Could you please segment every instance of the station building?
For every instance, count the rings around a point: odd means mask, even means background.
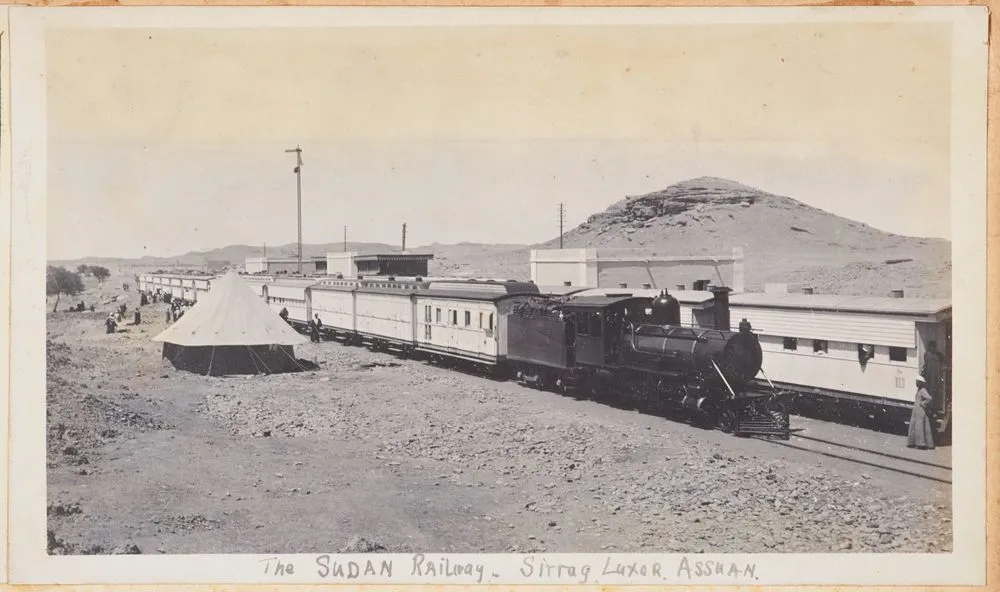
[[[668,289],[687,289],[704,290],[711,284],[730,287],[735,294],[745,290],[744,256],[742,248],[734,248],[730,254],[722,255],[669,256],[652,253],[644,249],[575,249],[532,250],[530,257],[531,280],[541,287],[635,288]]]
[[[400,276],[411,277],[428,275],[428,263],[434,256],[430,254],[407,253],[363,254],[356,252],[338,252],[319,257],[302,258],[302,275],[307,276],[340,275],[344,277],[371,276]],[[245,264],[246,274],[279,275],[295,275],[298,270],[298,258],[282,258],[248,257]]]

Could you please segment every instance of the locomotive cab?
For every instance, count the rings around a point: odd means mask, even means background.
[[[577,364],[595,366],[616,366],[622,362],[622,349],[623,337],[629,325],[648,321],[650,315],[646,312],[653,308],[652,299],[644,297],[627,296],[599,296],[575,298],[564,305],[563,311],[574,325],[575,331],[574,356]]]

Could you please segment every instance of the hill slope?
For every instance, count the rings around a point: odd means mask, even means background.
[[[802,283],[823,292],[887,295],[890,290],[899,288],[914,296],[950,297],[951,244],[947,240],[909,237],[888,233],[807,205],[795,200],[720,178],[704,177],[678,183],[656,192],[623,199],[564,235],[565,247],[638,247],[657,255],[725,254],[735,247],[743,247],[746,260],[748,289],[761,288],[765,282]],[[540,246],[545,249],[558,247],[558,237]]]

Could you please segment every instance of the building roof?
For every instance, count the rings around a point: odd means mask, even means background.
[[[357,255],[352,258],[356,261],[367,261],[397,259],[424,260],[429,260],[434,258],[434,254],[410,253],[402,253],[366,254]]]
[[[629,294],[635,297],[641,297],[656,298],[662,290],[656,289],[604,288],[589,288],[573,293],[575,297],[590,296],[596,296],[614,294],[620,295]],[[667,292],[682,304],[689,305],[696,308],[712,303],[714,299],[713,293],[706,291],[684,290],[669,290],[668,288]]]
[[[574,308],[578,307],[597,308],[602,308],[624,302],[645,299],[645,297],[638,297],[630,295],[626,296],[622,295],[618,296],[614,295],[593,295],[591,296],[575,296],[563,305],[564,308]]]
[[[213,283],[212,289],[204,294],[198,302],[175,323],[154,337],[153,341],[164,342],[184,346],[293,345],[304,343],[308,340],[295,331],[284,321],[261,299],[253,294],[243,280],[233,271]]]
[[[430,289],[497,293],[539,293],[538,287],[533,283],[508,280],[508,281],[466,279],[451,279],[449,280],[437,280],[430,285]]]
[[[426,289],[428,290],[414,291],[412,293],[415,297],[424,298],[435,298],[459,300],[470,300],[486,302],[496,302],[510,298],[519,297],[530,297],[546,299],[548,296],[536,293],[515,292],[511,293],[501,292],[466,291],[443,289]]]
[[[741,293],[729,295],[730,306],[811,310],[881,314],[922,316],[935,315],[951,311],[952,305],[951,300],[834,295],[824,294]]]

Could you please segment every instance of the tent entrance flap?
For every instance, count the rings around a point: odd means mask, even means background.
[[[306,369],[295,357],[292,345],[184,346],[164,342],[163,347],[163,357],[169,360],[176,369],[200,374],[217,376],[226,375],[267,374],[302,371]]]

